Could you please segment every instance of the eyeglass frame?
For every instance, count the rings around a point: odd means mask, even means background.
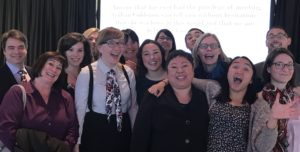
[[[162,41],[166,41],[164,40],[168,41],[172,41],[172,38],[171,38],[167,36],[159,36],[158,39]]]
[[[206,44],[208,43],[200,43],[198,47],[198,48],[203,49],[208,49],[209,46],[212,50],[218,49],[216,48],[220,48],[220,44],[216,43]]]
[[[295,64],[293,63],[285,64],[287,63],[279,62],[273,62],[272,65],[274,65],[275,69],[279,70],[283,70],[286,66],[288,70],[294,70]]]
[[[116,42],[114,39],[109,39],[111,40],[108,40],[104,42],[100,43],[103,44],[107,44],[110,48],[114,48],[118,46],[118,47],[122,47],[122,48],[126,46],[125,41],[126,40],[122,39]]]
[[[272,40],[276,38],[281,40],[288,37],[288,35],[284,33],[272,34],[272,33],[268,35],[267,36],[267,40]]]

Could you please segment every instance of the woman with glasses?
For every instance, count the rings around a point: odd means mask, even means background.
[[[111,27],[100,30],[97,40],[97,48],[101,55],[96,62],[92,63],[91,67],[87,66],[82,69],[78,77],[75,90],[75,100],[79,125],[79,137],[77,149],[79,148],[81,152],[96,152],[100,151],[111,152],[129,152],[129,147],[131,136],[131,128],[133,124],[137,110],[135,83],[136,85],[134,73],[128,66],[120,64],[119,60],[125,48],[124,33],[118,29]],[[90,86],[91,79],[90,74],[92,74],[93,84]],[[93,93],[92,94],[89,99],[89,93]],[[88,92],[90,88],[92,92]]]
[[[226,69],[227,69],[229,60],[223,51],[219,41],[216,35],[209,33],[205,33],[198,38],[192,51],[193,59],[194,57],[195,67],[195,76],[196,78],[205,79],[212,79],[217,81],[219,82],[223,81],[220,79],[224,76]]]
[[[271,52],[266,59],[265,64],[263,70],[263,76],[265,84],[263,89],[258,96],[258,100],[265,102],[274,107],[274,102],[279,98],[280,104],[285,105],[291,105],[291,107],[295,108],[295,111],[290,113],[285,112],[285,117],[281,118],[277,118],[278,123],[273,124],[274,129],[276,127],[278,131],[278,135],[275,147],[274,147],[273,151],[278,152],[299,152],[300,150],[299,144],[300,140],[300,118],[299,116],[300,106],[299,102],[300,90],[299,88],[294,88],[295,70],[295,60],[293,56],[290,51],[285,48],[278,48]],[[271,115],[274,111],[270,111]]]
[[[156,41],[164,48],[165,52],[165,60],[168,57],[169,53],[175,50],[176,50],[176,46],[175,39],[172,33],[167,29],[162,29],[156,34],[155,38],[155,42]]]

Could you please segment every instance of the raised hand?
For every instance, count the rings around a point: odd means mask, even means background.
[[[276,119],[283,119],[298,118],[296,117],[300,116],[300,109],[298,108],[297,108],[296,104],[299,103],[299,98],[297,97],[293,100],[285,104],[281,104],[279,101],[280,94],[278,92],[276,95],[276,98],[273,105],[271,109],[271,116]]]

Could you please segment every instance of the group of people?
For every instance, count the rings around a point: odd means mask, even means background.
[[[254,65],[248,57],[239,56],[232,59],[226,56],[216,35],[212,33],[206,33],[197,28],[190,28],[185,37],[186,46],[189,51],[185,51],[176,49],[175,39],[171,31],[167,29],[160,29],[154,39],[146,39],[140,44],[138,36],[131,28],[122,30],[112,27],[108,27],[101,30],[94,28],[87,29],[83,34],[74,32],[68,33],[59,39],[56,51],[46,52],[39,57],[31,67],[24,65],[27,53],[27,38],[22,32],[12,29],[3,34],[1,41],[5,63],[0,69],[0,84],[5,84],[0,86],[0,151],[55,151],[94,152],[98,151],[117,152],[158,152],[168,151],[181,152],[185,151],[232,152],[300,152],[300,86],[300,68],[294,57],[288,49],[291,39],[282,27],[273,27],[267,32],[266,41],[269,53],[265,61]]]

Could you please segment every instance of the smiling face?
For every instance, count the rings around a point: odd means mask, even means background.
[[[274,58],[272,66],[271,66],[267,68],[267,72],[270,73],[271,77],[271,83],[275,85],[277,84],[281,84],[285,86],[292,78],[294,72],[294,68],[293,64],[294,64],[293,60],[289,55],[285,54],[279,54],[278,56]],[[281,64],[282,66],[279,65]]]
[[[139,46],[138,42],[136,40],[135,42],[129,37],[128,36],[128,40],[126,44],[126,48],[123,55],[127,61],[128,60],[135,61],[136,59],[136,54],[138,50]]]
[[[25,60],[27,55],[27,50],[25,45],[24,42],[21,41],[17,39],[13,38],[8,38],[6,42],[6,44],[3,53],[7,62],[13,64],[20,66],[23,66]]]
[[[288,36],[284,30],[279,28],[274,28],[272,29],[267,33],[266,44],[270,52],[271,51],[272,51],[277,48],[286,48],[286,50],[291,43],[291,38],[289,37]]]
[[[252,83],[253,72],[253,68],[251,64],[247,59],[243,58],[236,58],[229,67],[227,75],[228,82],[229,84],[230,90],[235,92],[246,91],[249,84]]]
[[[50,84],[54,84],[59,77],[61,73],[62,69],[62,63],[59,61],[52,58],[51,58],[47,60],[45,64],[40,73],[40,78],[44,80],[44,81],[49,83]]]
[[[185,58],[186,57],[177,56],[170,61],[167,67],[167,77],[172,88],[177,89],[185,89],[191,87],[191,83],[194,76],[194,72],[192,63]]]
[[[143,63],[147,70],[150,71],[157,71],[161,69],[162,67],[162,56],[161,51],[158,46],[152,43],[149,43],[144,46],[142,50],[142,57]]]
[[[217,63],[218,58],[221,53],[220,45],[216,39],[212,36],[207,36],[209,37],[205,37],[199,45],[197,54],[201,60],[203,65],[209,66],[214,65]]]
[[[100,58],[102,59],[105,64],[109,67],[112,67],[116,65],[119,61],[119,60],[125,49],[124,39],[112,39],[100,45],[98,45],[98,49],[101,54],[102,54]]]
[[[165,50],[167,55],[168,53],[172,48],[172,43],[173,45],[172,39],[165,34],[166,33],[161,32],[158,37],[157,41]]]
[[[70,49],[65,52],[66,58],[67,58],[68,66],[79,67],[84,57],[84,46],[82,42],[77,42],[79,43],[74,44]]]

